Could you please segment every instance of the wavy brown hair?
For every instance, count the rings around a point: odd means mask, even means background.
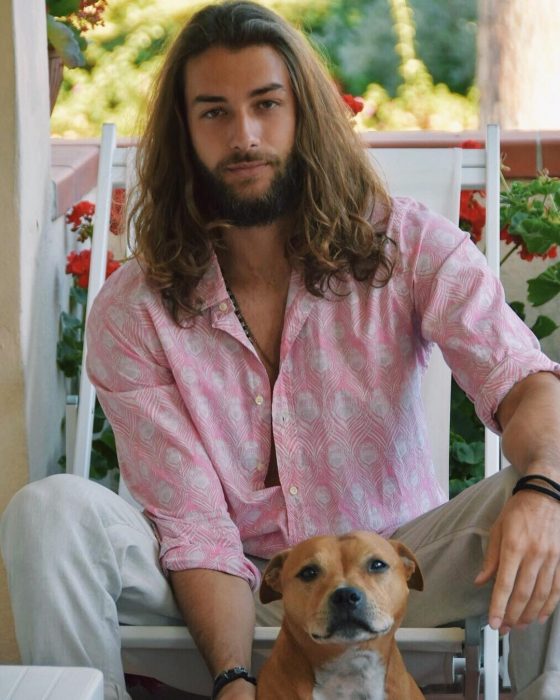
[[[217,45],[233,50],[255,45],[272,46],[283,59],[288,70],[296,101],[297,121],[294,151],[302,172],[302,193],[296,208],[296,223],[293,234],[286,242],[286,253],[291,263],[302,271],[307,290],[322,297],[334,279],[341,280],[347,275],[376,286],[385,285],[392,275],[396,246],[384,233],[390,209],[389,197],[370,164],[362,144],[352,128],[348,111],[326,69],[301,33],[272,11],[255,3],[242,0],[207,6],[195,14],[183,29],[170,49],[152,95],[146,128],[139,144],[138,182],[129,217],[134,226],[134,249],[146,272],[148,283],[162,295],[166,306],[176,322],[197,312],[201,302],[192,292],[210,265],[212,254],[220,239],[220,225],[208,219],[197,204],[193,184],[193,148],[188,130],[185,101],[185,65],[188,60]],[[374,208],[384,213],[375,227],[368,221]]]

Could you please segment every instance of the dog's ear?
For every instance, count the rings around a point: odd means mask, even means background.
[[[289,550],[285,550],[273,557],[269,562],[263,574],[259,594],[260,601],[265,604],[282,598],[281,581],[281,572],[285,561],[289,553]]]
[[[413,553],[402,543],[396,540],[389,540],[391,544],[403,562],[407,578],[409,588],[415,590],[422,591],[424,587],[423,582],[423,577],[418,563]]]

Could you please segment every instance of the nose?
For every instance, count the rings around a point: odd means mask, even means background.
[[[356,609],[363,601],[364,597],[363,593],[359,589],[352,587],[340,587],[333,592],[331,596],[331,605],[338,609]]]
[[[253,116],[245,111],[241,111],[233,117],[230,127],[230,147],[235,150],[245,151],[259,146],[260,140],[259,126],[257,120],[251,117]]]

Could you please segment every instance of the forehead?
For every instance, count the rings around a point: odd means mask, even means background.
[[[297,572],[303,565],[311,563],[318,564],[326,570],[335,571],[346,571],[372,558],[378,558],[392,565],[398,562],[399,558],[391,544],[381,537],[357,533],[348,536],[336,537],[318,537],[296,546],[286,561],[286,570],[289,575]]]
[[[198,95],[212,95],[224,97],[227,101],[248,96],[252,91],[274,83],[281,85],[291,93],[291,84],[289,74],[283,59],[277,51],[268,45],[257,45],[234,50],[221,46],[213,47],[188,60],[185,67],[185,95],[188,107]]]

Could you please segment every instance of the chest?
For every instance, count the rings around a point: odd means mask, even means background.
[[[339,658],[321,668],[315,675],[315,686],[313,691],[312,700],[339,700],[344,697],[354,700],[386,700],[385,681],[386,668],[382,658],[376,651],[359,651],[349,650]]]

